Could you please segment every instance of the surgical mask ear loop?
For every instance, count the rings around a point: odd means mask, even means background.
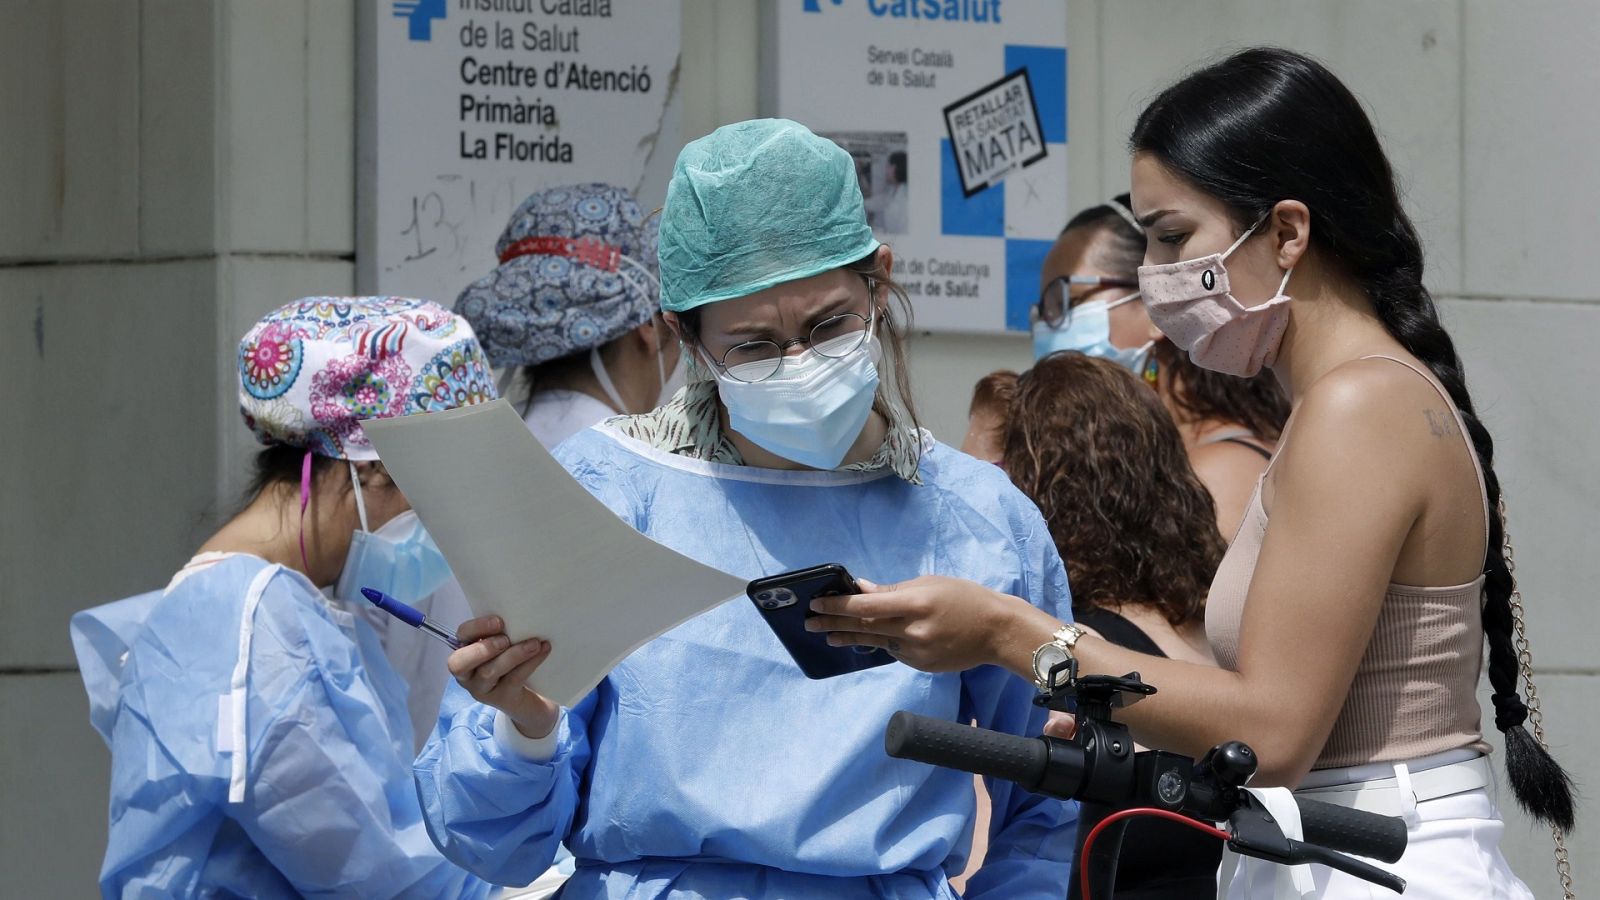
[[[647,267],[628,256],[619,254],[616,274],[629,284],[631,289],[644,299],[653,303],[655,297],[659,296],[659,280]],[[626,415],[630,413],[604,366],[596,347],[590,349],[590,365],[602,389],[613,404],[619,414]],[[665,388],[665,371],[661,356],[661,346],[658,334],[656,350],[658,373],[660,377],[658,393]],[[623,263],[642,276],[655,292],[649,290],[628,273]]]
[[[1266,221],[1267,216],[1264,216],[1254,224],[1220,255],[1219,259],[1225,260],[1240,246],[1250,237],[1254,234],[1259,227]]]
[[[655,289],[653,293],[645,289],[633,278],[628,275],[620,265],[616,271],[640,296],[654,304],[659,294],[660,285],[659,280],[647,267],[632,258],[625,255],[618,255],[618,263],[625,263],[644,277]]]
[[[663,332],[666,327],[665,323],[653,317],[651,321],[652,329],[655,339],[655,356],[658,373],[658,402],[665,402],[665,398],[661,396],[665,392],[667,375],[664,363],[664,355],[663,350],[665,338]]]
[[[598,347],[591,347],[589,353],[589,360],[592,371],[604,392],[611,402],[618,414],[625,415],[630,414],[628,410],[604,365]]]
[[[686,353],[696,369],[703,368],[706,375],[714,382],[720,379],[722,373],[717,365],[713,363],[709,355],[697,341],[691,345],[686,345]]]
[[[1270,212],[1254,224],[1231,245],[1219,258],[1224,260],[1230,255],[1263,224],[1268,220]],[[1295,267],[1291,266],[1285,272],[1275,293],[1274,298],[1283,296],[1289,279]]]
[[[1110,310],[1142,298],[1142,292],[1137,291],[1127,296],[1120,298],[1109,303],[1106,308],[1109,313]],[[1147,355],[1152,351],[1155,341],[1150,339],[1147,343],[1138,348],[1136,351]],[[1141,366],[1142,371],[1147,367]],[[1109,335],[1107,339],[1109,343]]]
[[[357,468],[353,461],[346,460],[349,467],[351,483],[354,490],[356,504],[361,530],[370,533],[367,516],[365,511],[362,488]]]
[[[908,418],[905,401],[899,389],[898,367],[905,362],[887,351],[892,344],[880,344],[880,377],[879,396],[874,399],[874,409],[878,409],[881,400],[882,411],[891,428],[904,426]],[[887,306],[880,306],[879,295],[882,282],[866,275],[869,299],[869,313],[866,329],[868,342],[878,341],[876,332],[879,326],[889,320]]]

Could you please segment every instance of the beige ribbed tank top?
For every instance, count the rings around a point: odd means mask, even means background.
[[[1482,614],[1484,576],[1469,583],[1444,588],[1389,584],[1373,635],[1356,672],[1345,702],[1314,768],[1319,769],[1408,760],[1463,747],[1489,752],[1481,737],[1480,710],[1476,695],[1484,641]],[[1220,666],[1236,671],[1240,629],[1247,595],[1269,520],[1259,498],[1266,472],[1258,482],[1238,532],[1218,568],[1207,601],[1205,623],[1208,637]],[[1426,379],[1441,395],[1456,418],[1459,433],[1470,442],[1459,412],[1440,383],[1429,373],[1399,358],[1372,356],[1405,365]],[[1485,535],[1488,531],[1487,494],[1477,453],[1468,445],[1485,505]],[[1278,443],[1280,450],[1289,438],[1287,430]]]

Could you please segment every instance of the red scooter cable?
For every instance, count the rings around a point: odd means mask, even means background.
[[[1096,824],[1085,839],[1082,855],[1079,861],[1080,873],[1080,892],[1085,900],[1092,900],[1090,888],[1089,868],[1083,864],[1091,855],[1092,846],[1103,829],[1116,822],[1138,816],[1150,816],[1168,819],[1187,825],[1209,835],[1225,841],[1230,840],[1230,835],[1222,830],[1184,815],[1166,810],[1154,808],[1129,808],[1112,813]]]

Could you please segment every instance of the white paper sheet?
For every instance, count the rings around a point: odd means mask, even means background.
[[[504,400],[441,412],[365,421],[363,427],[388,470],[448,560],[476,615],[500,615],[513,641],[539,635],[552,643],[550,657],[529,680],[529,687],[567,707],[576,703],[631,651],[678,624],[744,592],[745,581],[696,562],[641,535],[580,486],[531,434],[510,404]]]

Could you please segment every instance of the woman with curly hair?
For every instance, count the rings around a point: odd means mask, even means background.
[[[1008,370],[997,370],[977,381],[969,408],[968,428],[960,447],[962,451],[983,461],[999,464],[1002,460],[1005,428],[1009,417],[1010,406],[1016,395],[1018,376],[1016,372]]]
[[[1115,362],[1071,352],[1050,353],[1022,376],[998,372],[986,378],[990,393],[1014,396],[998,424],[1001,464],[1018,488],[1038,505],[1069,573],[1075,621],[1111,642],[1138,651],[1195,663],[1214,664],[1203,626],[1205,592],[1225,551],[1212,498],[1189,464],[1180,434],[1157,395]],[[1214,890],[1221,845],[1186,827],[1163,822],[1136,822],[1125,843],[1117,878],[1117,897],[1138,900],[1192,897]]]
[[[1017,380],[1016,393],[1002,431],[1002,465],[1018,488],[1038,505],[1068,571],[1076,621],[1125,646],[1169,657],[1207,663],[1213,661],[1202,622],[1206,591],[1226,547],[1214,521],[1214,502],[1188,463],[1178,431],[1157,397],[1115,363],[1074,353],[1050,354]]]

